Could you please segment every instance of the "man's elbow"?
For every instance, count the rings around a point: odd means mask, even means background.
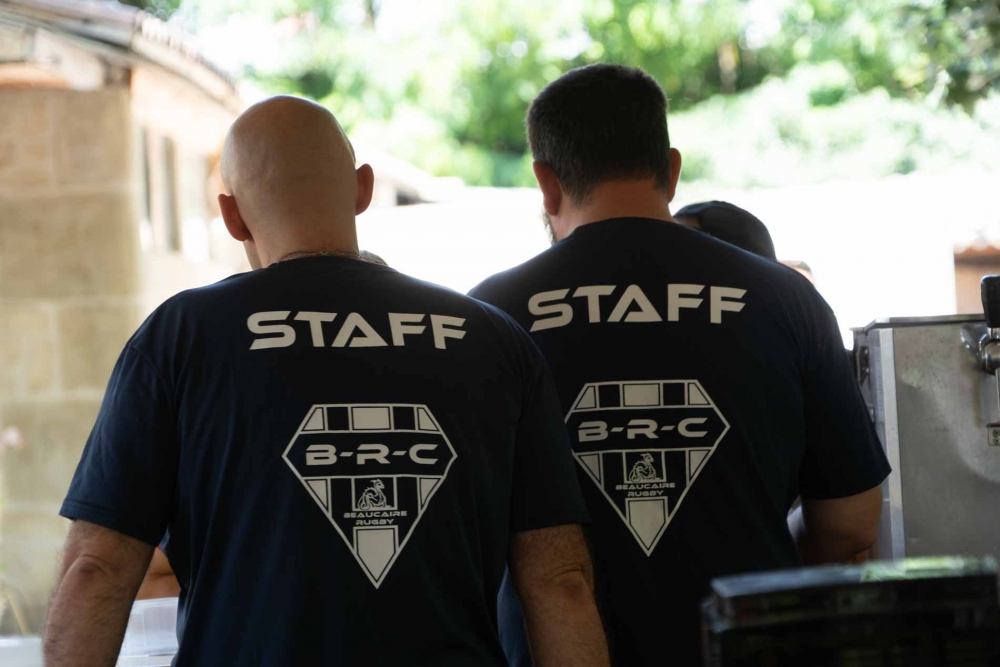
[[[535,585],[524,587],[527,595],[531,596],[563,601],[569,603],[585,603],[593,600],[593,592],[590,585],[585,568],[580,567],[558,573]]]
[[[856,538],[856,543],[858,553],[871,549],[875,545],[878,535],[879,520],[877,516],[865,522],[858,530]]]
[[[860,555],[864,553],[875,544],[877,533],[877,522],[873,527],[863,526],[859,524],[834,528],[811,529],[807,538],[799,543],[800,553],[806,565],[816,565],[853,562]]]
[[[828,539],[838,542],[843,546],[844,550],[854,554],[863,552],[873,547],[877,539],[879,520],[877,515],[860,514],[855,521],[839,527],[828,535]]]
[[[113,563],[93,555],[89,554],[81,554],[74,559],[68,570],[67,574],[71,574],[76,577],[85,579],[104,578],[114,578],[116,569]]]
[[[87,588],[95,586],[103,589],[110,590],[124,587],[124,572],[121,566],[109,560],[90,554],[80,554],[74,558],[66,570],[63,580],[64,584],[69,583],[75,588]]]
[[[839,560],[852,560],[871,549],[875,544],[877,537],[877,520],[873,523],[861,523],[844,532],[830,537],[830,541],[837,546],[837,550],[840,554]]]

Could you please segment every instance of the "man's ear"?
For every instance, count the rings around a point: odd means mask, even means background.
[[[358,215],[364,212],[369,206],[372,200],[374,183],[374,175],[371,166],[367,164],[364,164],[357,169],[358,191],[355,207],[355,214]]]
[[[669,153],[670,171],[668,190],[668,203],[674,199],[677,184],[682,167],[682,157],[680,152],[676,148],[671,148]]]
[[[560,181],[552,169],[543,163],[535,160],[532,165],[534,173],[540,189],[543,195],[543,206],[546,213],[550,216],[558,216],[563,202],[564,195]]]
[[[218,201],[221,213],[229,234],[237,241],[244,242],[252,239],[252,235],[241,216],[235,197],[223,193],[218,196]]]

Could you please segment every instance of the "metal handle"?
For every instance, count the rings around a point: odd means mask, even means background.
[[[986,275],[981,280],[981,297],[987,326],[991,329],[1000,329],[1000,275]]]
[[[998,406],[1000,406],[1000,275],[986,275],[981,280],[981,297],[988,332],[980,339],[980,357],[984,371],[994,373],[996,382]],[[988,444],[992,446],[1000,446],[1000,423],[989,423],[987,427]]]

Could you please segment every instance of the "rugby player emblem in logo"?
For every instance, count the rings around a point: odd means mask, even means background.
[[[285,451],[283,458],[347,545],[374,586],[378,588],[403,549],[432,498],[443,482],[457,454],[429,409],[424,405],[397,404],[312,405]]]
[[[615,509],[648,557],[652,553],[687,494],[729,428],[728,423],[697,380],[610,382],[586,384],[565,419],[574,443],[574,456],[579,464]]]

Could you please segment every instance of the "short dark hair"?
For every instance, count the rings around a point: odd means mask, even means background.
[[[668,101],[662,89],[654,79],[640,69],[610,64],[596,64],[572,70],[548,85],[531,104],[527,116],[527,135],[533,158],[552,169],[567,194],[579,201],[585,200],[597,185],[610,180],[654,178],[658,186],[666,191],[670,181],[669,139],[667,124]]]

